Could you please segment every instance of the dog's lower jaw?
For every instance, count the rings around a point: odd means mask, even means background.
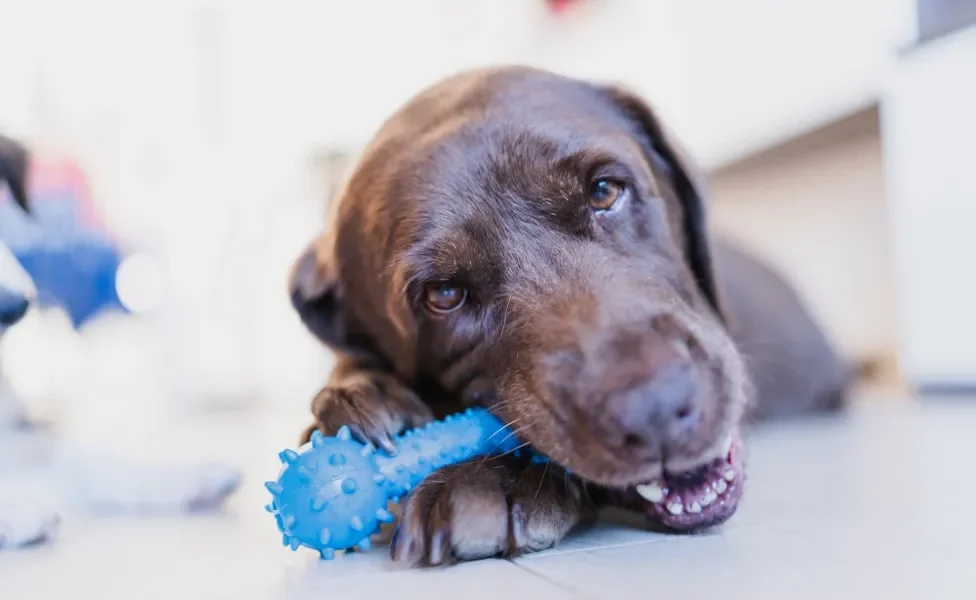
[[[745,467],[742,455],[742,442],[736,427],[734,433],[725,437],[697,461],[681,462],[681,469],[669,463],[664,467],[658,462],[638,471],[625,474],[602,469],[593,470],[594,465],[580,463],[574,468],[576,456],[558,456],[546,453],[552,461],[582,480],[605,490],[611,503],[645,515],[670,530],[681,532],[697,531],[721,524],[734,515],[742,495],[745,479]],[[534,447],[541,452],[544,448]]]
[[[622,501],[625,507],[644,513],[668,528],[677,531],[696,531],[719,525],[734,516],[743,492],[745,477],[741,438],[735,434],[725,455],[695,469],[677,474],[667,473],[660,477],[629,488],[624,492]]]

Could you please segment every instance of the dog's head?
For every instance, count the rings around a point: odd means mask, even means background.
[[[527,69],[510,68],[461,74],[422,93],[389,119],[368,148],[336,201],[334,223],[297,263],[291,295],[308,328],[333,347],[381,360],[406,378],[431,378],[468,401],[486,404],[527,442],[582,478],[647,498],[646,509],[674,528],[696,528],[721,521],[733,513],[742,486],[737,430],[748,393],[743,364],[724,327],[706,232],[703,192],[687,161],[650,108],[631,93]]]
[[[11,326],[20,320],[27,310],[34,291],[30,279],[6,245],[0,242],[0,336]],[[5,184],[14,200],[22,209],[27,210],[26,178],[27,174],[28,154],[23,146],[8,138],[0,135],[0,189]]]

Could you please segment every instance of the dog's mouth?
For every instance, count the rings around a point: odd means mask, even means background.
[[[666,474],[649,482],[629,488],[625,493],[626,504],[647,514],[671,529],[681,531],[694,531],[721,524],[734,514],[743,491],[744,473],[740,438],[736,434],[732,439],[728,453],[707,464],[680,474]]]

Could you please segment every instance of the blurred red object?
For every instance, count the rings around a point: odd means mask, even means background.
[[[563,14],[567,12],[580,2],[580,0],[544,0],[552,13],[559,15]]]

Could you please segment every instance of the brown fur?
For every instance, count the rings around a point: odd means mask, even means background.
[[[715,458],[752,401],[750,377],[727,327],[706,226],[704,191],[691,163],[646,104],[629,92],[523,68],[474,71],[448,79],[420,94],[389,119],[369,145],[336,202],[332,225],[297,262],[292,283],[293,303],[309,329],[338,353],[339,365],[313,405],[316,427],[331,435],[342,423],[351,425],[359,436],[385,446],[391,435],[474,403],[487,406],[514,429],[521,440],[554,459],[547,472],[508,457],[453,466],[430,477],[408,498],[392,555],[410,564],[428,564],[543,548],[554,543],[585,515],[594,498],[586,490],[623,489],[668,472],[691,470]],[[469,301],[453,314],[434,315],[422,308],[424,283],[447,280],[469,289]],[[587,201],[587,184],[603,176],[626,182],[627,195],[611,210],[594,213]]]

